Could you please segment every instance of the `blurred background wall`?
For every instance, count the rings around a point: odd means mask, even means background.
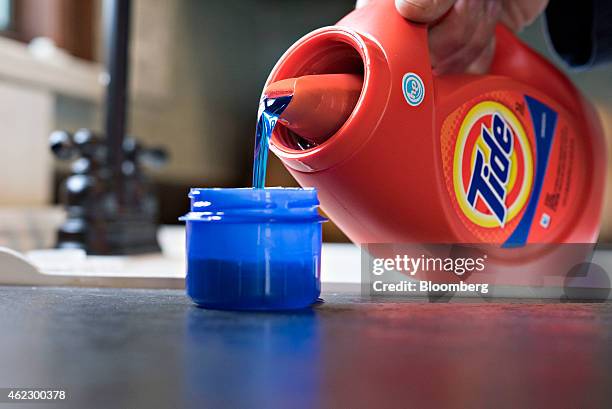
[[[161,222],[174,224],[187,207],[186,190],[192,186],[249,186],[251,175],[253,135],[259,95],[268,73],[282,53],[297,39],[312,29],[332,24],[353,8],[354,0],[135,0],[133,12],[130,132],[147,144],[162,145],[170,151],[171,159],[167,166],[154,174],[161,201]],[[20,137],[21,151],[35,150],[41,171],[36,171],[42,193],[35,198],[13,194],[0,196],[0,203],[38,205],[56,200],[56,185],[66,174],[65,166],[53,162],[46,150],[46,134],[56,128],[75,130],[82,127],[102,128],[103,87],[100,81],[104,45],[100,22],[101,0],[0,0],[0,27],[2,27],[2,6],[8,4],[0,49],[0,59],[8,43],[11,47],[20,42],[23,59],[29,54],[36,72],[57,73],[46,81],[0,68],[0,108],[3,98],[13,98],[7,87],[37,94],[38,109],[36,118],[31,110],[37,105],[26,101],[14,112],[5,112],[13,123],[38,121],[42,124],[37,129],[13,131],[0,123],[3,141],[8,144],[16,131],[26,136]],[[605,125],[608,136],[612,135],[612,67],[603,67],[591,71],[571,73],[571,77],[596,103]],[[546,45],[540,20],[522,33],[523,38],[555,62]],[[286,185],[294,183],[276,159],[271,155],[268,185]],[[609,241],[612,237],[612,202],[609,191],[602,238]],[[343,240],[343,235],[328,222],[325,234],[327,240]],[[22,183],[30,183],[32,176],[23,176]]]

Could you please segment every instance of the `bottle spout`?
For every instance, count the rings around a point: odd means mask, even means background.
[[[353,74],[323,74],[319,75],[309,75],[281,80],[270,84],[264,91],[264,97],[273,98],[292,95],[292,99],[277,121],[301,137],[312,143],[319,144],[325,141],[340,129],[352,113],[360,96],[363,84],[363,79],[361,75]]]

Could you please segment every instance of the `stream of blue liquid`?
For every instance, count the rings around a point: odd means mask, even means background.
[[[253,176],[252,183],[254,188],[264,188],[265,184],[270,138],[279,117],[286,108],[291,100],[292,96],[284,96],[276,98],[263,98],[260,104],[256,129],[253,169]]]

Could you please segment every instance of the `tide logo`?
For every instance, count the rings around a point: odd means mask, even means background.
[[[524,207],[529,196],[533,180],[533,162],[530,144],[523,127],[513,112],[502,104],[492,101],[485,101],[479,103],[470,109],[462,123],[456,140],[453,165],[453,184],[459,206],[468,219],[477,225],[486,228],[503,228],[517,216]]]

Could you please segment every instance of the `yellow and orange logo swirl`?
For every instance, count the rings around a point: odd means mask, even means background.
[[[465,116],[459,129],[455,146],[453,160],[453,186],[459,207],[469,220],[479,226],[486,228],[503,228],[521,212],[529,197],[533,181],[533,158],[529,140],[522,125],[513,112],[501,103],[493,101],[483,101],[472,107]]]

